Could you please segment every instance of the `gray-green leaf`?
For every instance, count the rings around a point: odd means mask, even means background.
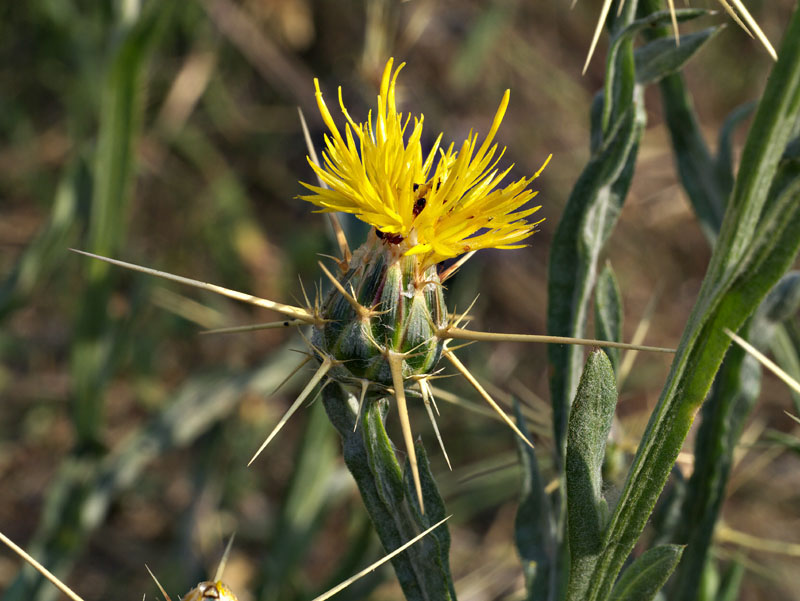
[[[721,25],[693,33],[681,36],[680,45],[676,45],[674,38],[660,38],[646,44],[635,51],[636,77],[637,82],[641,84],[647,84],[656,82],[668,75],[674,73],[682,68],[686,62],[721,30]]]
[[[683,551],[683,547],[678,545],[662,545],[648,550],[633,562],[623,573],[613,589],[609,601],[651,601],[664,584],[677,565]]]
[[[606,354],[598,348],[589,355],[569,416],[566,455],[567,520],[571,560],[569,584],[567,599],[577,601],[583,598],[598,555],[602,550],[605,525],[608,515],[607,507],[602,495],[602,465],[607,440],[617,401],[616,383],[612,366]]]

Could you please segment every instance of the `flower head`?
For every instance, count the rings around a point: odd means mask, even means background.
[[[404,63],[393,70],[393,59],[389,59],[383,73],[374,121],[371,110],[366,122],[356,124],[345,107],[339,89],[339,103],[346,122],[343,135],[336,125],[315,79],[316,97],[320,112],[329,132],[325,137],[322,166],[308,160],[325,187],[303,183],[313,194],[300,196],[325,211],[351,213],[372,226],[387,243],[398,245],[405,255],[417,255],[423,268],[470,251],[486,248],[514,249],[522,247],[521,241],[530,236],[541,221],[531,222],[526,219],[541,207],[521,208],[537,194],[527,188],[544,167],[528,178],[522,178],[501,188],[501,183],[514,165],[500,171],[497,165],[503,153],[493,141],[508,105],[509,91],[505,92],[488,134],[480,144],[478,133],[471,133],[457,151],[453,142],[444,150],[439,135],[430,151],[424,156],[421,142],[424,116],[415,117],[409,132],[412,115],[397,112],[395,100],[396,79]]]

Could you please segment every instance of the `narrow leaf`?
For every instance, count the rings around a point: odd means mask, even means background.
[[[728,196],[734,185],[734,162],[733,137],[736,130],[743,121],[751,116],[756,106],[755,102],[748,102],[732,111],[726,118],[718,136],[717,155],[715,169],[719,184]]]
[[[745,572],[745,568],[743,563],[736,558],[723,575],[715,601],[737,601],[740,597],[740,591],[743,578]]]
[[[623,321],[622,298],[615,274],[609,262],[607,262],[598,279],[595,290],[595,323],[596,337],[603,340],[614,341],[620,341],[622,337],[622,325]],[[620,353],[619,349],[605,348],[606,353],[616,373],[619,367]]]
[[[721,179],[717,176],[715,161],[704,139],[694,111],[691,97],[680,74],[674,74],[663,78],[659,84],[665,120],[671,139],[674,159],[680,179],[704,234],[711,245],[715,243],[722,221],[726,200],[733,182]]]
[[[578,601],[584,598],[595,563],[603,547],[604,529],[608,515],[607,506],[602,494],[602,469],[603,459],[617,400],[616,384],[611,363],[603,351],[595,350],[588,357],[569,417],[565,466],[567,499],[567,520],[571,561],[567,600]]]
[[[760,392],[761,372],[758,362],[740,348],[731,348],[715,381],[711,394],[702,409],[702,419],[695,444],[695,464],[693,473],[686,486],[686,493],[680,508],[680,519],[675,522],[671,542],[687,545],[683,560],[670,584],[670,595],[687,600],[696,599],[696,593],[700,590],[701,578],[710,553],[713,534],[725,497],[726,487],[733,461],[733,453],[744,425]]]
[[[764,319],[774,323],[778,323],[791,318],[800,310],[800,271],[791,271],[782,277],[776,286],[772,289],[767,297],[760,307],[758,313],[763,315]]]
[[[787,326],[775,329],[772,338],[769,343],[769,347],[773,354],[778,365],[795,380],[800,381],[800,339],[796,339],[792,334],[792,324],[787,324]],[[790,389],[794,406],[795,413],[800,414],[800,394],[796,394]]]
[[[530,599],[546,599],[548,594],[555,553],[555,525],[550,504],[544,487],[534,449],[520,440],[515,438],[522,467],[522,476],[521,497],[515,521],[514,535],[516,546],[521,558],[526,580],[526,588]],[[515,398],[513,407],[518,426],[525,436],[531,438],[519,405]]]
[[[731,174],[729,180],[721,181],[717,175],[716,164],[704,139],[692,105],[692,100],[680,73],[674,73],[663,78],[659,83],[665,120],[671,138],[674,155],[679,177],[700,222],[701,229],[711,244],[716,239],[722,220],[725,202],[733,183]],[[662,24],[643,30],[643,35],[649,40],[667,39],[674,42],[672,31]],[[659,0],[640,0],[640,9],[646,12],[658,12],[664,4]]]
[[[654,83],[679,70],[708,42],[723,28],[719,26],[682,36],[681,37],[680,45],[676,45],[673,39],[667,38],[660,38],[648,43],[635,51],[636,73],[637,83],[644,84]]]
[[[611,592],[610,601],[649,601],[653,599],[664,584],[679,562],[684,548],[678,545],[662,545],[648,550],[633,562],[623,573]]]
[[[136,163],[136,149],[141,130],[141,116],[145,103],[145,78],[147,62],[154,42],[169,12],[170,3],[150,5],[133,25],[120,27],[121,38],[112,57],[101,94],[100,121],[93,173],[92,195],[87,245],[92,252],[110,256],[124,243],[129,201],[132,195]],[[73,386],[72,411],[79,445],[89,448],[101,448],[100,440],[105,386],[114,368],[117,349],[122,342],[121,337],[110,339],[111,321],[107,309],[112,287],[108,263],[92,262],[88,264],[88,284],[82,296],[75,337],[71,350],[71,374]]]

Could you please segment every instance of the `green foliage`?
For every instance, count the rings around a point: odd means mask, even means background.
[[[704,285],[688,325],[659,405],[654,412],[608,527],[591,535],[570,532],[571,565],[570,592],[573,598],[606,599],[623,564],[652,511],[697,409],[706,395],[728,346],[721,328],[738,329],[794,259],[800,241],[797,179],[791,153],[780,159],[794,129],[800,103],[797,73],[800,62],[790,28],[778,65],[758,109],[735,184],[731,189],[730,132],[745,111],[731,118],[723,131],[719,159],[712,159],[700,135],[681,78],[673,72],[714,34],[712,29],[692,35],[680,47],[656,37],[634,53],[634,67],[624,60],[625,52],[633,52],[624,36],[664,23],[662,13],[653,13],[621,27],[613,21],[604,94],[593,109],[592,160],[576,185],[554,239],[550,266],[548,328],[551,333],[582,336],[597,257],[614,224],[591,210],[592,203],[601,204],[603,180],[585,177],[601,152],[635,161],[633,130],[621,138],[607,137],[619,133],[625,109],[612,103],[632,99],[638,84],[660,80],[679,170],[709,239],[719,237]],[[723,494],[732,450],[758,391],[758,366],[740,349],[733,350],[710,402],[699,440],[695,471],[677,523],[684,535],[675,538],[681,543],[691,533],[690,549],[671,592],[677,598],[688,598],[689,591],[697,591]],[[549,351],[554,370],[551,385],[557,442],[560,437],[576,381],[578,350],[552,347]],[[609,282],[597,281],[595,319],[599,338],[614,320],[608,316]],[[677,564],[679,547],[655,547],[673,555],[649,586],[647,599],[655,595]],[[762,315],[752,331],[776,331],[777,323],[767,329]],[[621,194],[615,204],[618,213],[627,190],[624,180],[619,180]],[[569,466],[567,462],[567,501],[570,517]],[[574,551],[573,546],[589,545],[591,552]],[[722,199],[731,193],[727,208]]]
[[[87,233],[87,247],[93,252],[107,256],[113,255],[122,246],[127,225],[127,209],[135,171],[134,157],[144,103],[143,79],[155,36],[167,15],[170,3],[159,6],[151,6],[132,24],[123,21],[119,26],[120,41],[113,55],[102,94],[99,130],[93,172],[92,198]],[[124,343],[119,336],[109,336],[115,329],[108,321],[107,308],[113,282],[109,265],[93,261],[88,267],[88,284],[83,295],[71,359],[74,388],[73,402],[74,422],[81,445],[89,448],[99,445],[99,430],[102,422],[103,392],[119,355],[117,345]]]
[[[800,205],[796,199],[800,187],[793,183],[768,199],[772,181],[800,110],[800,16],[796,12],[785,37],[781,53],[758,109],[743,154],[742,162],[703,286],[680,345],[668,380],[658,405],[652,415],[606,535],[605,552],[593,578],[588,599],[602,599],[617,575],[643,528],[675,460],[696,412],[706,395],[729,344],[722,329],[726,327],[736,331],[793,261],[800,245]]]
[[[645,122],[642,85],[668,77],[696,52],[714,33],[710,30],[699,34],[681,49],[653,41],[635,52],[631,42],[636,34],[665,22],[670,16],[666,13],[655,13],[634,21],[635,6],[633,2],[611,26],[611,40],[603,95],[593,108],[592,142],[593,156],[574,188],[556,232],[551,249],[548,289],[548,331],[552,334],[580,337],[584,334],[587,314],[599,256],[614,227],[629,187]],[[559,451],[572,396],[577,388],[578,362],[581,356],[580,348],[553,346],[548,349],[553,371],[551,379],[551,394],[554,410],[555,439]],[[597,286],[596,318],[599,337],[619,335],[619,296],[610,273],[603,276]],[[599,540],[603,534],[598,525],[595,535],[584,541],[589,549],[571,559],[570,592],[573,598],[581,598],[589,586],[597,557],[606,547]],[[703,15],[703,11],[689,11],[681,14],[681,18],[689,19]],[[570,543],[581,541],[581,536],[576,532]],[[641,76],[637,76],[637,67],[643,70]]]
[[[630,2],[611,24],[611,39],[603,92],[595,100],[592,110],[591,140],[592,156],[575,184],[555,233],[551,247],[548,277],[548,333],[583,338],[600,254],[614,228],[632,180],[640,141],[646,122],[643,83],[657,82],[673,73],[710,39],[713,32],[709,31],[682,50],[669,46],[645,46],[639,50],[639,66],[647,70],[641,82],[636,75],[637,62],[632,39],[639,33],[669,20],[669,12],[658,12],[634,21],[636,2]],[[550,383],[558,448],[562,447],[570,402],[576,390],[580,371],[581,349],[574,346],[551,345],[547,350],[554,369]],[[693,19],[708,13],[701,10],[678,11],[681,20]]]
[[[701,576],[706,570],[714,526],[721,509],[734,450],[743,427],[758,395],[761,369],[756,360],[737,347],[728,352],[711,393],[702,410],[702,421],[695,448],[695,468],[683,502],[676,510],[682,517],[671,530],[662,534],[677,543],[688,543],[687,550],[670,588],[671,594],[688,600],[699,594]],[[734,187],[732,140],[734,130],[741,121],[752,113],[753,103],[744,105],[730,115],[720,131],[717,158],[712,158],[704,142],[691,105],[691,100],[680,75],[672,75],[661,83],[661,91],[679,173],[706,236],[714,244],[720,230],[725,201]],[[790,285],[785,277],[744,329],[743,334],[760,347],[771,346],[789,370],[796,370],[797,353],[781,323],[795,311],[787,289]],[[781,160],[770,194],[775,199],[797,178],[792,144],[788,144]],[[786,309],[778,314],[771,311],[780,297],[787,302]],[[788,127],[792,119],[790,110],[784,127]],[[662,31],[661,35],[668,36],[670,32]]]
[[[111,495],[130,470],[139,468],[134,455],[134,468],[115,464],[119,459],[105,454],[100,441],[105,386],[126,339],[119,335],[121,328],[110,324],[106,313],[112,283],[107,267],[91,266],[88,271],[89,281],[82,298],[72,350],[73,422],[78,442],[77,451],[62,464],[45,504],[45,514],[33,546],[57,574],[66,572],[85,543],[88,534],[105,515]],[[125,210],[132,185],[135,165],[134,154],[144,100],[142,96],[144,74],[156,34],[168,8],[150,6],[135,23],[119,22],[119,40],[107,72],[101,105],[100,125],[91,184],[79,166],[69,175],[53,208],[50,225],[23,257],[17,268],[17,276],[11,275],[10,298],[30,291],[28,269],[50,270],[56,261],[51,249],[54,243],[63,243],[76,234],[66,221],[77,217],[82,195],[91,192],[87,233],[89,246],[109,254],[122,242],[126,224]],[[55,598],[57,591],[27,570],[10,587],[6,598],[43,601]]]

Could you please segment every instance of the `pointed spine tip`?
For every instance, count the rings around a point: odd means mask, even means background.
[[[417,459],[405,395],[404,382],[402,374],[402,366],[404,355],[390,350],[387,354],[387,360],[389,364],[399,413],[404,440],[408,455],[414,483],[420,507],[420,511],[424,516],[425,510]]]

